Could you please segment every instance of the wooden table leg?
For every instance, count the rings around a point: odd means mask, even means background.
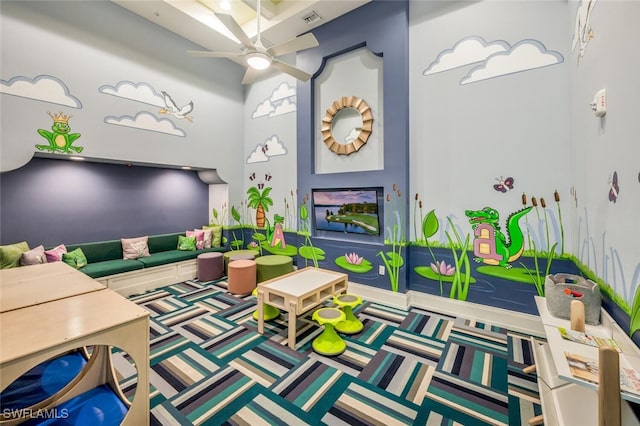
[[[264,294],[262,290],[258,289],[257,294],[257,300],[258,322],[258,332],[261,334],[265,333],[264,332],[264,305],[263,300]]]
[[[296,340],[297,319],[296,312],[296,308],[297,304],[293,302],[290,302],[288,308],[288,344],[290,348],[295,350]]]

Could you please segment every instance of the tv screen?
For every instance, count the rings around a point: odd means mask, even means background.
[[[378,204],[382,198],[382,188],[368,188],[364,189],[312,189],[315,226],[317,230],[372,235],[380,235],[380,225]]]

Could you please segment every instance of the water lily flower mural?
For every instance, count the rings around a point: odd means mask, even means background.
[[[443,261],[439,262],[436,262],[436,264],[432,263],[430,265],[433,271],[437,274],[445,276],[451,276],[453,275],[455,271],[455,267],[452,266],[447,264]]]
[[[348,263],[354,265],[360,265],[364,259],[358,255],[354,252],[352,253],[345,253],[345,258],[347,262]]]

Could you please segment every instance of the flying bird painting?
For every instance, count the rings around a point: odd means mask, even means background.
[[[591,14],[595,5],[597,0],[582,0],[581,4],[579,5],[576,13],[574,33],[572,43],[572,52],[579,44],[579,57],[585,56],[584,55],[587,45],[593,36],[590,22]]]
[[[169,94],[164,91],[162,91],[165,107],[158,112],[161,114],[170,114],[174,116],[179,119],[185,119],[191,122],[194,120],[189,115],[193,110],[193,103],[192,101],[185,105],[180,108],[178,107]]]

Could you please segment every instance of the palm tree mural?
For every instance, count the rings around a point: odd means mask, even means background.
[[[265,227],[265,214],[268,210],[269,206],[273,206],[273,201],[268,196],[272,188],[270,187],[265,188],[261,193],[257,187],[250,187],[247,191],[248,198],[248,202],[249,206],[256,209],[256,225],[259,227]]]

